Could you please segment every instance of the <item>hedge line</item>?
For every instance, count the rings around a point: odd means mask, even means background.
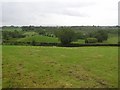
[[[25,45],[38,46],[57,46],[70,47],[74,47],[87,46],[120,46],[120,44],[99,44],[93,43],[79,44],[72,44],[64,45],[60,43],[53,43],[39,42],[34,42],[34,44],[31,42],[4,42],[1,44],[6,45]]]

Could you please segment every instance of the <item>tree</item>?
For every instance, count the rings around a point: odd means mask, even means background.
[[[35,30],[35,27],[33,26],[22,26],[22,30],[25,31],[31,31]]]
[[[85,35],[81,32],[77,32],[76,35],[77,39],[85,39]]]
[[[99,41],[97,42],[103,42],[103,41],[108,39],[108,32],[103,30],[97,30],[99,31],[92,32],[87,35],[88,37],[86,38],[95,38]]]
[[[45,30],[40,30],[38,31],[39,35],[45,35],[46,31],[45,33]]]
[[[100,30],[96,32],[94,37],[98,39],[98,42],[103,42],[103,41],[108,39],[108,33],[106,31]]]
[[[64,28],[66,27],[62,28],[63,29],[59,31],[57,36],[58,36],[59,39],[63,45],[67,45],[71,43],[71,42],[76,40],[76,36],[74,31],[69,28]]]
[[[35,40],[32,40],[31,45],[35,46],[36,44]]]
[[[26,36],[22,34],[23,33],[16,30],[14,31],[10,32],[12,31],[2,31],[2,34],[3,40],[8,40],[12,38],[22,38]]]

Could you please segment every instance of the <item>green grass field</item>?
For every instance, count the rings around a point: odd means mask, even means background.
[[[119,38],[117,34],[109,34],[108,40],[103,42],[104,43],[113,44],[117,44],[119,42],[118,39]]]
[[[30,32],[32,31],[28,32],[26,32],[22,35],[30,36],[37,35],[39,34],[35,32]]]
[[[118,47],[76,47],[72,48],[62,47],[50,47],[30,46],[3,46],[2,50],[3,50],[2,56],[3,62],[2,66],[3,68],[3,87],[17,87],[33,87],[38,88],[36,87],[46,88],[50,87],[59,88],[87,88],[87,87],[92,88],[107,88],[118,87]]]
[[[33,40],[37,42],[43,42],[54,43],[61,42],[57,40],[59,39],[58,38],[45,36],[37,35],[33,36],[17,39],[19,40],[16,41],[27,42],[32,42]]]

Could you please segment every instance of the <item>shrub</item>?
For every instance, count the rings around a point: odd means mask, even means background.
[[[92,32],[87,35],[87,36],[91,38],[95,38],[99,41],[97,42],[103,42],[103,41],[108,39],[108,32],[103,30],[97,30],[99,31]]]
[[[71,43],[71,42],[76,40],[76,35],[74,31],[69,29],[70,28],[63,28],[63,29],[59,31],[58,36],[59,39],[63,45],[67,45]]]
[[[97,38],[98,42],[103,42],[103,41],[108,39],[108,33],[107,32],[103,30],[100,30],[95,33],[95,38]]]
[[[35,40],[32,40],[31,45],[35,46],[36,44]]]

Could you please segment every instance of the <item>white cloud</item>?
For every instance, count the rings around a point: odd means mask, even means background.
[[[2,4],[2,8],[3,22],[2,20],[3,25],[80,25],[117,25],[118,23],[118,0],[79,0],[38,0],[1,0]]]

